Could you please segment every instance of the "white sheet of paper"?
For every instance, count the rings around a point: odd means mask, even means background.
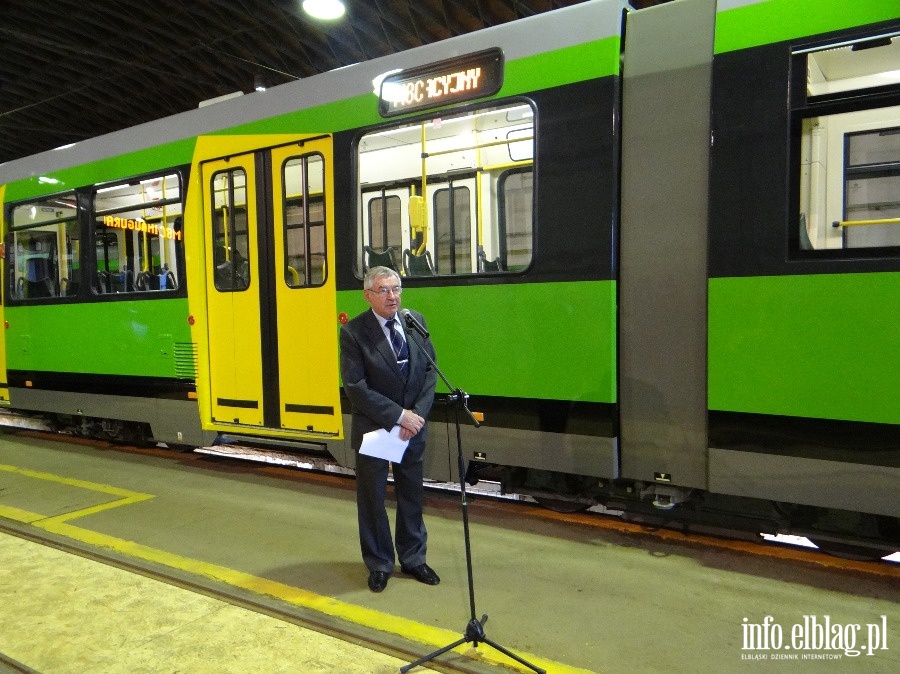
[[[390,432],[380,429],[364,434],[361,446],[360,453],[397,463],[401,462],[409,442],[399,438],[400,426],[396,424]]]

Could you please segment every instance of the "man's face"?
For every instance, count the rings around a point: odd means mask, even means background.
[[[377,314],[386,319],[393,318],[400,307],[401,299],[401,287],[399,279],[393,276],[379,276],[373,279],[373,288],[364,290],[364,295],[366,300]]]

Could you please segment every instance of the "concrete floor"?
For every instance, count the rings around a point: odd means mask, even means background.
[[[809,552],[775,557],[729,545],[710,546],[685,536],[622,531],[577,520],[551,517],[543,510],[475,500],[470,509],[477,611],[488,614],[487,636],[551,672],[719,672],[749,667],[779,666],[793,671],[900,672],[900,570],[865,565],[840,568]],[[169,570],[183,577],[301,611],[336,632],[358,630],[396,644],[403,653],[426,654],[460,637],[470,613],[458,495],[428,496],[429,562],[443,578],[439,587],[426,587],[396,572],[383,594],[369,593],[358,551],[352,479],[306,476],[293,471],[157,450],[127,452],[30,434],[0,433],[0,520],[103,554]],[[390,672],[404,662],[355,646],[350,649],[363,660],[352,661],[330,640],[320,648],[307,636],[286,636],[300,628],[124,571],[20,541],[0,539],[0,603],[15,606],[14,619],[0,618],[0,653],[42,672],[225,671],[243,653],[260,652],[264,659],[240,671]],[[787,646],[793,630],[814,630],[826,620],[848,636],[860,624],[856,647],[877,636],[880,646],[853,658],[844,644]],[[472,663],[473,671],[512,666],[508,657],[483,645],[476,650],[464,645],[453,661]],[[786,637],[781,649],[747,647],[751,625],[766,625],[765,635]],[[292,653],[280,664],[273,656],[287,642],[300,642],[310,665]],[[111,634],[115,649],[100,653],[94,648],[101,634]],[[66,596],[91,609],[79,617],[63,603]],[[73,665],[75,651],[92,665],[86,669]],[[57,580],[55,575],[79,567],[74,576]]]
[[[21,538],[0,534],[0,593],[3,609],[0,613],[0,651],[8,658],[41,673],[126,672],[133,674],[165,672],[198,672],[246,674],[250,672],[317,673],[348,672],[396,673],[405,661],[218,600]]]

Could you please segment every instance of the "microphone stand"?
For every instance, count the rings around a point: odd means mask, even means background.
[[[405,311],[403,315],[407,326],[407,331],[448,389],[452,392],[448,399],[454,403],[454,417],[456,433],[461,499],[470,609],[470,618],[462,637],[456,641],[400,668],[402,674],[439,656],[465,643],[472,643],[476,649],[479,643],[485,643],[538,674],[546,674],[544,670],[530,663],[487,637],[484,630],[484,625],[489,617],[483,613],[481,620],[477,619],[473,575],[473,570],[469,528],[468,507],[465,479],[466,474],[463,456],[461,438],[460,409],[464,411],[475,427],[481,425],[467,406],[468,396],[462,389],[452,386],[429,353],[423,346],[421,339],[428,338],[428,333],[416,319]]]

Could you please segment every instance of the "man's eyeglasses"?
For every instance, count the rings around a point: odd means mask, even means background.
[[[393,295],[398,296],[402,293],[402,287],[398,286],[392,287],[383,287],[376,289],[370,289],[370,291],[383,297],[386,297],[387,295],[392,293]]]

